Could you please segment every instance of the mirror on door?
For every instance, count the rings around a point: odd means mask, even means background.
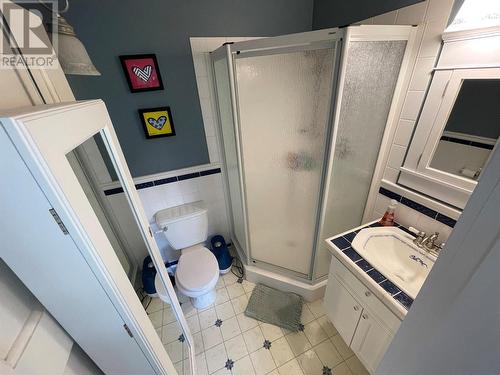
[[[498,140],[500,133],[500,106],[498,100],[500,96],[500,79],[464,79],[461,87],[431,160],[430,167],[441,171],[460,176],[467,179],[477,180],[485,166]]]

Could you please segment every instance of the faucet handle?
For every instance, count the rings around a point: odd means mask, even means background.
[[[419,230],[411,226],[408,228],[410,232],[414,233],[417,237],[423,237],[425,236],[425,232]]]

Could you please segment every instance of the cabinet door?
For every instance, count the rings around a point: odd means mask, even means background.
[[[325,295],[324,302],[327,313],[330,319],[348,346],[350,344],[357,326],[362,311],[362,307],[357,301],[337,279],[330,274]]]
[[[379,363],[386,351],[393,337],[385,327],[375,319],[373,315],[366,310],[363,310],[354,336],[350,345],[352,349],[370,372],[374,373]]]

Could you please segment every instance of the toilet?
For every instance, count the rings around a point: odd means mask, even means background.
[[[155,214],[155,222],[163,232],[167,240],[173,249],[182,251],[178,262],[175,275],[176,286],[183,295],[190,297],[193,305],[198,309],[206,308],[215,302],[216,293],[215,286],[219,277],[219,267],[215,256],[203,245],[207,238],[208,228],[207,210],[202,201],[192,202],[159,211]],[[160,282],[154,282],[157,286],[161,285],[162,287],[157,289],[159,295],[164,300],[170,301],[167,294]]]

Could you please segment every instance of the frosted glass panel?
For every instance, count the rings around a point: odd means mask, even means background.
[[[311,262],[314,245],[322,170],[325,156],[325,147],[331,95],[331,87],[334,58],[334,48],[321,49],[248,57],[236,58],[236,79],[237,83],[243,165],[245,183],[250,246],[252,259],[285,268],[307,276],[310,272]]]
[[[224,147],[224,153],[226,160],[227,175],[230,195],[232,212],[233,235],[232,242],[236,241],[240,248],[246,253],[245,229],[242,193],[240,182],[240,175],[238,161],[232,109],[227,60],[222,59],[214,62],[215,78],[216,88]]]
[[[328,274],[329,255],[323,240],[326,238],[360,225],[362,218],[379,150],[406,46],[406,41],[362,41],[349,43],[339,121],[337,131],[331,180],[328,186],[325,216],[319,241],[320,247],[316,258],[316,278]]]

